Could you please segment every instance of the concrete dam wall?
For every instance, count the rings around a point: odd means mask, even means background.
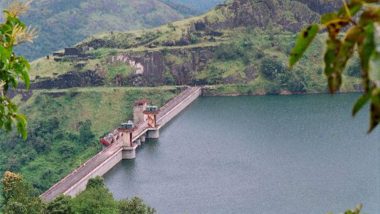
[[[157,113],[153,115],[155,119],[154,124],[157,124],[152,126],[151,121],[140,121],[135,129],[118,131],[118,129],[112,132],[116,133],[113,137],[113,143],[90,159],[60,181],[54,185],[48,190],[40,196],[43,201],[51,201],[60,195],[64,194],[65,195],[74,196],[85,190],[87,184],[90,179],[98,176],[102,176],[105,174],[123,159],[132,159],[136,158],[136,149],[144,142],[146,138],[159,138],[159,130],[174,118],[199,97],[202,93],[202,88],[198,87],[189,87],[176,97],[161,107]]]

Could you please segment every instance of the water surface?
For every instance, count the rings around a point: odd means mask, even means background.
[[[200,98],[165,128],[161,132],[160,140],[155,143],[151,142],[144,145],[138,152],[136,161],[124,161],[111,170],[105,177],[106,184],[118,199],[136,196],[143,198],[148,204],[157,209],[158,213],[260,213],[276,214],[281,213],[290,214],[297,213],[320,214],[330,212],[339,213],[348,208],[355,207],[357,203],[364,203],[366,213],[380,213],[380,130],[366,136],[368,120],[367,108],[354,120],[350,115],[352,105],[358,94],[333,96],[327,95],[295,96],[238,97],[220,97]]]

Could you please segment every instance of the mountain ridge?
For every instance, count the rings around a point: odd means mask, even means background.
[[[66,50],[33,61],[31,72],[32,86],[31,90],[14,98],[20,106],[20,111],[28,115],[30,139],[25,142],[17,134],[0,132],[0,155],[0,169],[0,173],[9,170],[20,172],[40,191],[44,191],[73,169],[100,150],[98,139],[121,122],[131,118],[131,110],[135,100],[145,98],[151,100],[152,104],[160,106],[178,93],[178,87],[170,86],[147,88],[140,86],[181,85],[205,85],[204,95],[247,95],[325,93],[327,88],[324,75],[321,54],[324,50],[324,35],[319,35],[298,65],[290,71],[287,66],[288,57],[295,40],[295,32],[310,22],[319,18],[320,14],[301,2],[286,0],[281,1],[269,0],[257,5],[251,4],[259,1],[236,0],[226,4],[222,4],[202,15],[163,25],[155,28],[122,32],[99,33]],[[360,73],[358,61],[352,60],[344,76],[343,92],[360,90]]]
[[[102,0],[58,0],[52,1],[48,0],[32,1],[30,11],[21,17],[27,24],[39,29],[39,37],[31,44],[24,45],[16,48],[16,52],[26,56],[30,59],[35,59],[46,55],[52,52],[74,44],[95,33],[106,31],[112,31],[129,30],[154,27],[163,24],[195,15],[198,11],[180,3],[176,0],[127,0],[129,1],[117,0],[110,1]],[[4,8],[8,2],[2,0],[0,7]]]
[[[202,15],[174,22],[151,29],[123,32],[114,32],[98,34],[90,37],[75,46],[78,51],[93,56],[88,61],[68,60],[63,56],[63,61],[55,62],[51,59],[41,59],[33,63],[32,84],[35,88],[46,87],[74,87],[64,83],[74,75],[66,75],[68,71],[76,73],[86,72],[91,76],[102,80],[100,85],[119,86],[148,86],[192,84],[248,84],[255,88],[256,93],[280,93],[284,89],[295,93],[304,92],[325,92],[324,77],[321,71],[323,66],[318,62],[322,60],[318,53],[323,52],[323,43],[317,39],[316,44],[308,54],[309,65],[302,61],[296,72],[289,72],[285,65],[297,31],[309,24],[319,20],[320,15],[309,7],[315,7],[314,3],[309,5],[296,0],[270,0],[264,1],[242,0],[235,0],[228,3],[222,4]],[[281,72],[273,74],[265,71],[265,66],[272,70],[270,63],[264,63],[270,60]],[[348,76],[354,83],[347,84],[347,90],[356,90],[356,77]],[[82,87],[91,86],[92,83],[75,80],[78,84],[73,86]],[[43,68],[58,71],[55,75]],[[302,83],[293,83],[300,79],[304,79]],[[38,75],[36,67],[41,68]],[[303,74],[300,70],[309,71]],[[318,70],[317,74],[311,70]],[[313,82],[311,87],[308,81]]]

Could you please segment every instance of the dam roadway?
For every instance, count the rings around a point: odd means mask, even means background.
[[[149,131],[157,131],[169,122],[201,95],[202,91],[201,87],[189,87],[182,92],[159,109],[156,119],[157,127],[152,129],[146,121],[136,125],[136,127],[131,133],[132,138],[130,146],[126,146],[126,143],[121,140],[117,141],[101,151],[65,177],[40,196],[42,200],[48,202],[63,194],[64,195],[74,196],[85,190],[88,180],[97,176],[102,176],[123,159],[132,159],[135,157],[128,158],[129,152],[133,152],[134,156],[136,148],[141,144],[140,139],[143,137],[147,136]],[[127,152],[126,155],[123,153]]]

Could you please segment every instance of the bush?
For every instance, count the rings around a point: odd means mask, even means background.
[[[244,40],[245,41],[241,41],[220,46],[216,49],[215,54],[217,58],[218,59],[223,61],[242,60],[245,64],[249,64],[251,59],[251,57],[249,53],[252,51],[252,43],[248,41]]]
[[[129,214],[133,213],[138,214],[153,214],[156,212],[155,209],[152,208],[144,204],[142,200],[139,198],[135,197],[130,200],[121,200],[118,205],[119,211],[120,214]]]
[[[79,140],[81,144],[87,144],[91,143],[95,140],[95,136],[92,131],[91,128],[92,124],[90,120],[86,120],[85,122],[80,122],[79,125]]]
[[[62,196],[64,195],[60,196],[53,201],[48,204],[46,209],[47,213],[52,214],[74,214],[74,212],[71,206],[71,198],[67,196]]]
[[[264,58],[261,62],[260,67],[260,71],[261,73],[266,79],[270,80],[274,80],[276,79],[278,75],[283,73],[287,70],[285,66],[279,61],[275,59],[269,58]]]
[[[286,72],[278,74],[275,81],[280,85],[282,89],[286,89],[292,92],[306,92],[307,88],[306,87],[307,83],[311,81],[310,80],[307,75],[303,71],[299,70],[290,70],[292,71],[287,70]]]

